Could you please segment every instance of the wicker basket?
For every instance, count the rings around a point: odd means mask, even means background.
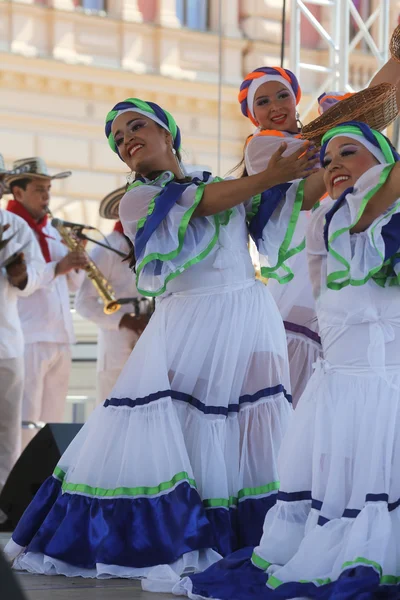
[[[398,62],[400,62],[400,25],[398,25],[394,31],[391,38],[389,48],[390,53],[392,58]]]
[[[303,138],[319,144],[324,134],[329,130],[343,122],[350,121],[360,121],[379,131],[384,130],[388,125],[394,121],[397,116],[398,112],[396,97],[396,87],[389,83],[383,83],[361,91],[339,102],[303,128],[302,133]]]

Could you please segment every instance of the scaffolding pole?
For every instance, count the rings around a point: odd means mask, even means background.
[[[301,118],[305,119],[314,106],[316,98],[325,91],[357,91],[350,78],[350,56],[360,42],[364,42],[364,50],[376,58],[376,70],[383,66],[388,58],[390,0],[381,0],[367,17],[360,15],[354,0],[291,0],[290,9],[290,63],[289,67],[302,81],[302,73],[306,70],[324,75],[319,88],[312,93],[314,97],[311,103],[303,108]],[[301,20],[306,18],[318,34],[321,40],[328,50],[328,59],[327,64],[316,64],[302,60],[302,41]],[[328,23],[326,27],[316,18],[310,9],[311,5],[321,7],[324,12],[324,23]],[[374,37],[370,31],[373,26],[378,34]],[[350,30],[351,23],[355,24],[353,37]]]

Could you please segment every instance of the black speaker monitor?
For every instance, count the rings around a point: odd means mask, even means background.
[[[7,521],[0,525],[0,531],[13,531],[25,510],[46,478],[51,475],[61,456],[81,428],[83,424],[65,423],[46,424],[36,435],[27,446],[21,455],[10,474],[0,495],[0,508],[7,516]]]

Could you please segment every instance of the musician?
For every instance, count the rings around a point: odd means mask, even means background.
[[[116,381],[126,361],[148,321],[147,309],[151,306],[148,299],[140,299],[129,266],[129,261],[123,261],[123,258],[111,250],[97,245],[91,252],[91,257],[113,289],[117,298],[126,297],[139,298],[136,307],[131,304],[123,305],[119,311],[110,315],[106,315],[95,288],[88,279],[84,281],[76,297],[75,304],[76,309],[79,314],[97,324],[99,328],[97,354],[97,403],[103,402],[109,396]],[[106,196],[100,206],[100,215],[104,218],[118,219],[118,210],[119,202],[125,192],[125,187],[116,190]],[[114,249],[127,255],[131,248],[129,240],[124,236],[121,222],[116,220],[113,232],[106,237],[106,242]],[[131,314],[139,310],[142,314]]]
[[[29,296],[39,287],[45,266],[38,244],[29,226],[19,217],[0,208],[0,373],[0,492],[20,452],[20,434],[21,412],[24,382],[24,342],[22,328],[17,309],[18,298]],[[5,176],[16,173],[5,169],[3,158],[0,154],[0,200],[5,190]],[[1,514],[0,523],[4,520]]]
[[[69,303],[69,293],[77,291],[84,277],[84,271],[78,271],[86,265],[87,259],[83,253],[69,252],[61,240],[59,233],[49,222],[47,213],[50,199],[51,183],[53,179],[62,179],[70,176],[72,172],[64,172],[50,175],[42,158],[28,158],[14,162],[14,168],[24,168],[28,171],[22,175],[6,175],[6,181],[11,190],[13,198],[8,204],[7,209],[25,220],[33,231],[39,243],[46,265],[46,279],[42,287],[29,297],[19,299],[18,306],[25,342],[25,383],[23,396],[22,421],[34,423],[59,422],[63,419],[71,365],[71,357],[70,344],[74,343],[73,326]],[[36,434],[35,430],[22,429],[23,447]]]

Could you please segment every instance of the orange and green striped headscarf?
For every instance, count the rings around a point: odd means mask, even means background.
[[[243,115],[249,118],[255,126],[259,125],[255,118],[253,106],[256,90],[263,84],[269,81],[280,81],[292,94],[297,106],[301,98],[301,89],[298,81],[295,75],[290,70],[279,67],[260,67],[247,75],[240,87],[238,98]]]

